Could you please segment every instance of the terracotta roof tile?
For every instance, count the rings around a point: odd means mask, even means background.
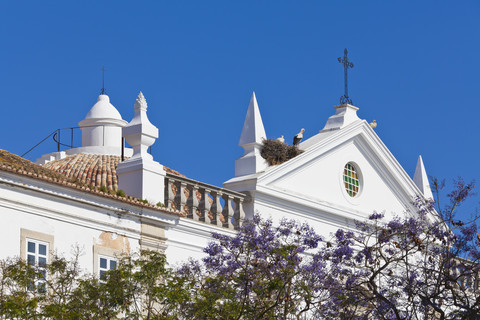
[[[118,180],[116,172],[116,168],[121,161],[121,157],[112,155],[102,155],[82,153],[68,156],[63,159],[50,161],[42,166],[49,169],[50,169],[76,181],[97,187],[107,186],[106,187],[108,191],[115,190],[113,191],[118,191]],[[165,171],[174,174],[184,177],[185,176],[176,171],[164,166]]]
[[[121,156],[86,154],[82,153],[80,154],[70,155],[63,159],[51,161],[43,165],[44,167],[64,175],[69,178],[79,181],[83,183],[97,187],[106,186],[107,190],[112,191],[110,190],[118,191],[118,181],[116,173],[116,167],[121,160]]]
[[[35,175],[47,178],[54,178],[60,180],[64,180],[67,178],[59,173],[52,171],[23,158],[17,155],[11,153],[7,151],[0,149],[0,164],[11,167],[11,169],[17,172],[26,174],[29,173],[32,175],[36,174]]]
[[[180,216],[185,216],[185,214],[174,209],[170,209],[143,202],[136,198],[129,196],[122,197],[117,195],[112,191],[113,194],[106,193],[99,190],[98,186],[86,183],[88,181],[95,183],[105,181],[111,181],[110,186],[116,185],[116,166],[120,160],[112,159],[101,159],[102,155],[87,155],[87,157],[80,157],[80,161],[74,161],[70,162],[70,158],[64,164],[60,161],[68,159],[56,160],[57,164],[50,164],[58,169],[56,170],[51,169],[46,166],[40,166],[7,151],[0,149],[0,170],[26,176],[71,188],[105,197],[114,199],[137,206],[146,207]],[[102,161],[105,161],[105,166],[102,162],[99,171],[92,163],[96,164]],[[166,171],[171,173],[178,174],[178,172],[165,167]],[[91,172],[88,179],[86,171]],[[110,174],[111,180],[107,179]],[[108,157],[116,157],[114,156],[105,156]]]

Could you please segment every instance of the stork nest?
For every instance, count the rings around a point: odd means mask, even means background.
[[[268,139],[263,141],[263,146],[261,152],[261,156],[271,165],[277,165],[285,162],[304,152],[297,147],[283,143],[277,140]]]

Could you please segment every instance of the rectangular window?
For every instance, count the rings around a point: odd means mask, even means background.
[[[45,242],[26,238],[26,246],[27,262],[33,266],[37,268],[35,270],[39,272],[39,276],[35,279],[34,285],[36,289],[40,292],[45,292],[46,288],[45,282],[47,274],[46,273],[46,266],[48,262],[48,257],[49,247],[48,249],[49,244]]]
[[[101,280],[105,280],[106,276],[106,272],[110,270],[114,270],[116,267],[117,263],[117,259],[111,257],[99,255],[99,262],[98,266],[99,274],[99,279]]]

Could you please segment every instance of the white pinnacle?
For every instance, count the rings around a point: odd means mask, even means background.
[[[433,199],[433,195],[429,184],[428,178],[423,162],[421,155],[420,155],[417,162],[416,168],[413,179],[414,182],[423,194],[426,199]]]
[[[264,138],[266,140],[266,135],[262,120],[259,109],[255,94],[255,92],[253,92],[247,112],[247,113],[239,142],[239,145],[242,146],[254,143],[261,144]]]
[[[254,174],[262,171],[266,169],[268,165],[264,158],[261,155],[261,150],[264,138],[266,140],[266,135],[256,98],[255,93],[253,92],[247,112],[239,143],[240,146],[244,148],[244,155],[235,161],[235,176],[237,177],[245,175]]]

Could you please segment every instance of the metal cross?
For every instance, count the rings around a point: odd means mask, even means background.
[[[104,95],[106,94],[106,92],[104,84],[104,77],[105,71],[106,71],[104,67],[102,67],[102,87],[101,94]]]
[[[345,89],[345,94],[340,99],[341,104],[353,104],[351,99],[349,98],[348,93],[348,71],[347,73],[348,68],[353,68],[354,64],[353,63],[349,61],[347,56],[348,52],[346,48],[345,47],[344,54],[344,58],[340,57],[339,56],[338,61],[344,65],[344,69]]]

